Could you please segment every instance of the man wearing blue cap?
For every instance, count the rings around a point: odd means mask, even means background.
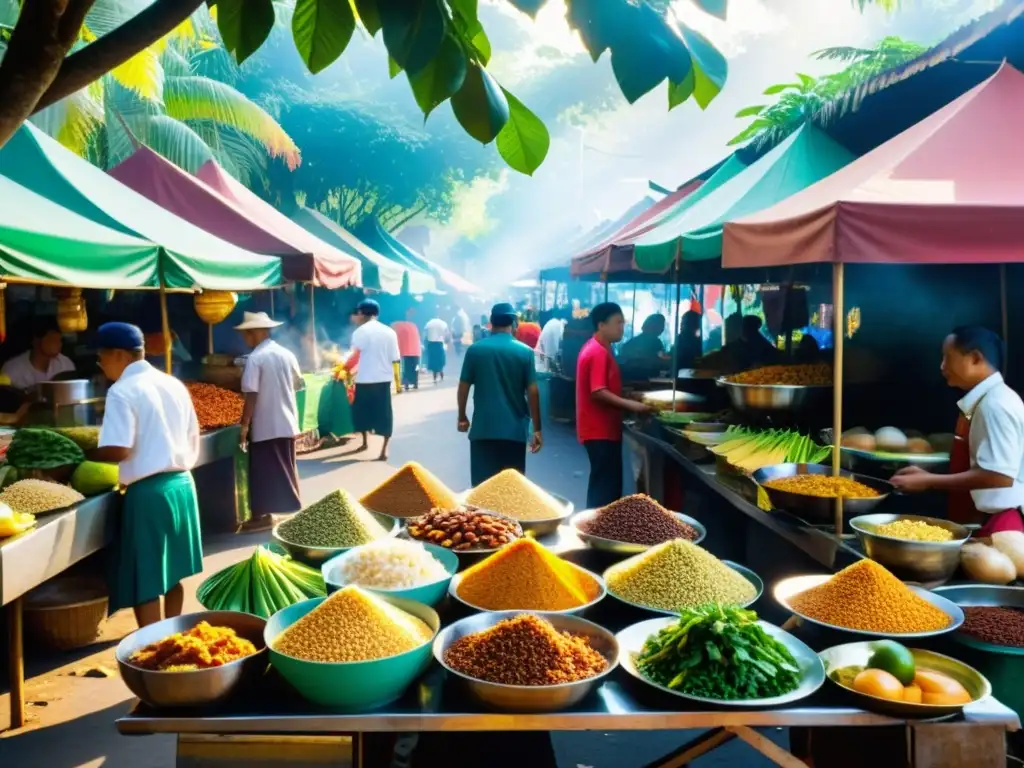
[[[352,337],[352,346],[359,354],[355,380],[355,395],[352,411],[353,422],[355,430],[362,433],[362,446],[357,450],[362,451],[368,449],[368,433],[373,432],[384,438],[379,460],[386,461],[389,442],[393,432],[393,413],[391,395],[391,387],[395,378],[394,367],[401,359],[397,334],[393,329],[379,322],[380,307],[376,301],[367,299],[358,304],[351,318],[358,326]]]
[[[529,440],[530,451],[536,453],[542,448],[542,438],[539,393],[536,381],[533,350],[513,337],[517,315],[509,302],[494,304],[490,318],[491,334],[467,348],[458,389],[458,428],[460,432],[469,432],[471,451],[471,482],[474,487],[506,469],[515,469],[525,474],[527,439],[532,419],[532,435]],[[468,398],[472,388],[474,408],[472,425],[467,415]]]
[[[110,612],[131,605],[140,627],[181,614],[184,596],[181,580],[202,571],[202,550],[198,504],[191,471],[199,456],[199,424],[190,396],[183,383],[151,366],[145,359],[145,339],[139,327],[123,323],[107,323],[98,328],[96,341],[101,369],[113,383],[108,392],[98,448],[89,455],[93,460],[119,463],[119,482],[126,488],[119,538],[114,547],[115,561],[110,580]]]

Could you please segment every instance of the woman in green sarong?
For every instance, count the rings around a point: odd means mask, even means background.
[[[100,367],[113,384],[108,392],[98,448],[90,455],[95,460],[119,463],[120,483],[126,487],[119,534],[115,544],[110,579],[110,612],[131,606],[140,627],[181,614],[184,598],[181,580],[202,571],[202,551],[197,498],[191,471],[199,455],[199,426],[191,399],[183,383],[157,370],[145,360],[144,336],[136,326],[110,322],[98,328],[97,341]]]

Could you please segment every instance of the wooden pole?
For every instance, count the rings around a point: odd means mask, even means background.
[[[723,284],[720,288],[720,317],[722,321],[722,334],[721,332],[722,347],[724,347],[726,340],[725,324],[726,310],[726,298],[727,286]]]
[[[9,663],[10,693],[10,729],[20,728],[25,724],[24,665],[23,624],[23,599],[19,597],[11,602],[7,608]]]
[[[1009,330],[1008,309],[1007,264],[999,264],[1000,288],[1001,312],[1001,333],[1003,340],[1004,349],[1002,374],[1005,378],[1008,374],[1008,362],[1009,358],[1008,349],[1009,340],[1008,336]]]
[[[632,333],[631,338],[636,337],[635,314],[636,301],[637,289],[637,285],[638,284],[634,283],[634,288],[632,300],[631,313],[631,321]]]
[[[844,345],[846,331],[846,322],[844,306],[844,264],[838,263],[833,266],[833,321],[834,331],[833,335],[834,345],[833,428],[832,475],[837,477],[840,473],[842,429]],[[835,526],[837,538],[842,536],[843,529],[843,503],[841,497],[837,497],[835,503]]]
[[[275,297],[274,289],[269,290],[270,304],[270,310],[269,312],[271,319],[275,319],[275,306],[274,295]]]
[[[161,314],[162,332],[164,345],[165,371],[169,376],[172,372],[172,342],[167,303],[167,296],[165,288],[161,283],[159,294]]]
[[[604,283],[604,301],[606,304],[609,300],[609,287],[608,278],[605,274]]]
[[[214,329],[213,324],[208,324],[208,354],[212,355],[214,352]]]
[[[680,334],[681,310],[681,290],[680,271],[681,249],[681,239],[677,240],[674,262],[676,295],[675,300],[675,336],[679,340],[672,351],[672,358],[670,367],[672,382],[672,392],[671,408],[674,412],[676,408],[675,397],[677,390],[679,372],[678,361],[678,343],[682,340]]]
[[[313,371],[319,370],[319,356],[316,338],[315,303],[315,291],[314,286],[311,282],[309,285],[309,299],[310,303],[309,322],[309,334],[312,351]]]

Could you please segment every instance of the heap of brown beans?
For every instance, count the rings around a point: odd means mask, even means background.
[[[197,414],[200,430],[208,430],[237,425],[241,422],[244,405],[244,398],[238,393],[208,383],[198,382],[187,382],[186,386],[190,395]]]
[[[699,532],[692,526],[675,517],[657,502],[644,494],[635,494],[620,499],[597,511],[592,518],[581,524],[580,528],[584,533],[601,538],[641,545],[654,545],[677,538],[695,541]]]
[[[482,512],[475,507],[467,506],[451,510],[433,510],[429,513],[408,521],[407,531],[410,537],[457,551],[477,549],[495,549],[521,537],[523,533],[521,526],[514,520]]]
[[[959,631],[978,640],[996,645],[1011,647],[1024,647],[1024,610],[1008,607],[979,606],[975,607],[964,607],[965,620]]]

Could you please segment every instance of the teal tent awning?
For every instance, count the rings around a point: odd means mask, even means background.
[[[136,275],[116,275],[100,260],[74,265],[79,278],[91,270],[103,273],[112,282],[104,283],[107,288],[159,287],[161,280],[169,289],[254,290],[279,285],[282,280],[280,259],[247,251],[210,234],[173,214],[127,187],[61,145],[30,124],[25,124],[0,150],[0,174],[56,204],[104,227],[143,239],[159,247],[159,266],[145,285],[137,285]],[[81,279],[58,279],[73,285],[82,285]],[[58,218],[51,223],[55,232],[63,228]],[[97,284],[97,279],[91,277],[90,284]]]
[[[711,189],[707,189],[727,165],[686,201],[687,205],[662,217],[654,227],[624,247],[632,249],[634,265],[641,271],[663,273],[671,268],[678,250],[684,262],[720,258],[722,248],[722,231],[725,223],[771,206],[842,168],[854,159],[854,155],[813,126],[803,126],[761,158]]]

